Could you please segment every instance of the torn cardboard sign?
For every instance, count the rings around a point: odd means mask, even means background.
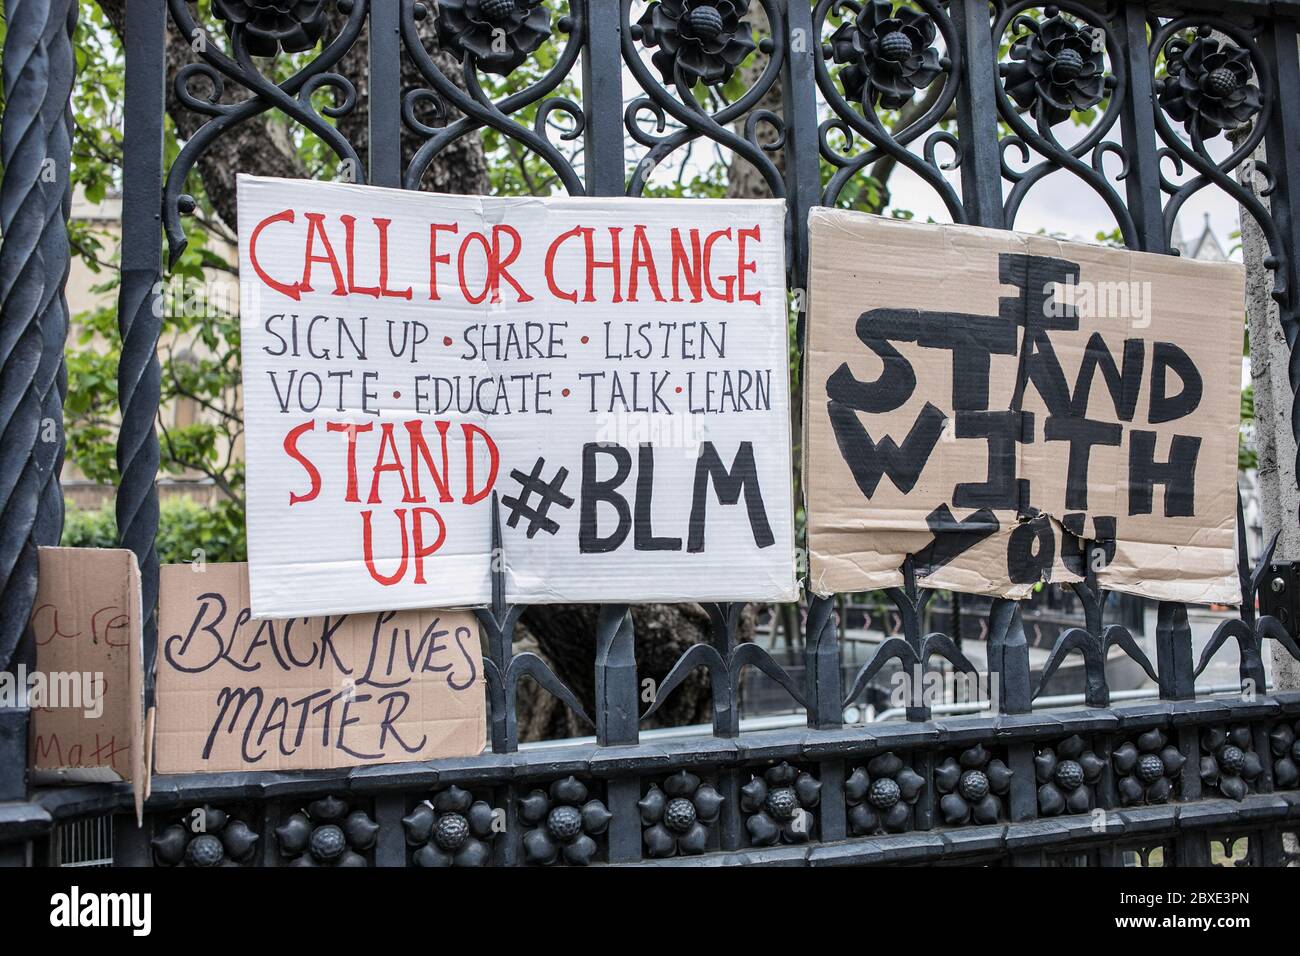
[[[257,621],[251,620],[246,564],[166,565],[161,572],[154,759],[158,772],[317,769],[476,755],[484,748],[486,708],[478,625],[473,615],[463,611],[411,611]]]
[[[241,176],[239,182],[241,317],[248,476],[248,540],[254,617],[486,604],[495,560],[504,571],[506,598],[515,603],[793,599],[796,595],[790,472],[784,210],[780,201],[484,198]],[[499,501],[504,555],[490,554],[493,496]]]
[[[146,751],[140,575],[134,554],[125,549],[40,548],[38,586],[31,624],[36,647],[35,669],[30,675],[17,668],[32,708],[30,761],[35,778],[41,782],[132,781],[139,810],[148,782]]]
[[[1101,586],[1154,598],[1200,603],[1239,601],[1233,553],[1244,280],[1240,265],[1180,259],[964,226],[928,225],[818,208],[810,216],[811,263],[806,381],[806,474],[811,588],[819,594],[899,585],[905,557],[912,554],[921,584],[961,591],[1023,597],[1038,581],[1078,581],[1089,561]]]

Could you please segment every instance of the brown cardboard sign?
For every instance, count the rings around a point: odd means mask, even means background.
[[[485,743],[486,707],[478,625],[471,612],[442,610],[398,611],[279,620],[251,619],[247,564],[170,565],[162,567],[154,754],[158,772],[318,769],[475,755]]]
[[[122,549],[40,548],[38,589],[31,622],[36,648],[36,670],[23,676],[32,710],[30,760],[35,778],[43,782],[133,781],[139,809],[148,780],[146,756],[140,575],[134,554]]]
[[[995,230],[908,222],[818,208],[810,216],[810,284],[805,396],[805,463],[811,588],[819,594],[899,585],[906,556],[912,555],[920,584],[961,591],[1023,598],[1039,581],[1077,582],[1090,564],[1101,586],[1153,598],[1199,603],[1239,601],[1233,554],[1244,278],[1238,264],[1192,261]]]

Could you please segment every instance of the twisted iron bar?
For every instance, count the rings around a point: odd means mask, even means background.
[[[74,123],[70,99],[76,66],[72,40],[80,15],[76,2],[69,4],[62,33],[57,20],[50,20],[50,56],[54,74],[61,78],[60,95],[47,96],[44,120],[49,130],[50,156],[54,177],[48,184],[45,223],[42,243],[45,261],[51,272],[61,264],[62,272],[55,283],[47,288],[41,311],[44,348],[38,379],[45,394],[42,412],[41,443],[43,483],[34,538],[38,546],[59,544],[65,512],[60,478],[65,450],[63,404],[67,391],[67,371],[63,352],[69,328],[70,314],[65,288],[71,265],[71,246],[67,226],[71,215],[72,197],[71,157]]]
[[[159,586],[159,561],[156,542],[159,517],[157,479],[160,457],[159,441],[154,427],[160,401],[161,368],[156,350],[162,325],[158,297],[162,271],[159,214],[163,177],[162,140],[166,67],[164,49],[167,15],[161,5],[135,4],[128,7],[126,41],[127,79],[123,142],[124,157],[121,268],[118,302],[118,323],[121,345],[118,368],[119,429],[116,452],[119,480],[115,503],[119,545],[134,552],[141,573],[144,657],[148,695],[152,693],[152,668],[157,636],[156,608]]]
[[[0,557],[0,668],[10,665],[27,630],[37,587],[37,547],[57,543],[63,519],[58,474],[62,458],[62,400],[65,378],[62,354],[68,318],[64,289],[70,261],[66,218],[70,209],[71,117],[70,98],[75,70],[72,37],[78,17],[75,0],[11,0],[6,5],[7,32],[4,51],[3,76],[6,107],[0,134],[0,156],[5,170],[0,195],[0,345]]]

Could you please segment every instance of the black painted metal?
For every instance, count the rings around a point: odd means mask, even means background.
[[[625,190],[625,146],[622,122],[623,100],[623,74],[620,43],[620,21],[618,8],[614,3],[597,0],[580,0],[585,10],[586,44],[582,58],[583,124],[586,193],[597,196],[620,196]]]
[[[964,72],[957,99],[962,193],[968,223],[999,228],[1004,223],[1001,175],[1001,155],[997,139],[997,128],[990,120],[997,115],[996,80],[993,72],[996,56],[989,14],[990,6],[985,0],[955,0],[950,6],[959,41]]]
[[[1270,563],[1259,592],[1259,610],[1261,614],[1273,617],[1281,623],[1291,636],[1296,636],[1300,623],[1300,562],[1291,561]]]
[[[119,523],[122,542],[140,557],[147,609],[156,603],[158,332],[154,306],[165,234],[172,263],[184,248],[185,180],[200,156],[236,124],[273,109],[319,136],[360,182],[416,188],[438,152],[456,139],[489,127],[547,162],[568,194],[639,196],[663,163],[714,143],[745,162],[788,207],[789,287],[806,287],[808,210],[837,202],[882,159],[905,166],[939,197],[953,221],[1010,227],[1025,195],[1048,175],[1063,171],[1103,201],[1130,248],[1166,253],[1174,217],[1192,195],[1209,186],[1229,192],[1264,229],[1283,328],[1292,347],[1291,384],[1299,386],[1300,117],[1288,105],[1300,97],[1294,3],[1239,4],[1230,20],[1216,4],[1056,3],[914,0],[912,36],[934,44],[930,66],[901,74],[925,105],[898,128],[881,119],[897,94],[873,85],[879,16],[859,0],[732,0],[716,25],[677,0],[663,0],[657,20],[636,0],[347,1],[338,35],[317,35],[324,21],[289,22],[273,43],[228,20],[200,23],[185,0],[128,6],[122,334]],[[909,686],[906,722],[844,727],[844,710],[889,660],[922,669],[933,656],[970,672],[960,641],[922,628],[927,596],[907,563],[903,586],[889,591],[903,627],[844,687],[835,598],[811,597],[805,625],[803,686],[760,647],[735,640],[740,604],[710,605],[711,638],[689,649],[657,689],[639,682],[628,606],[602,606],[594,635],[596,711],[590,716],[539,656],[513,653],[512,634],[523,608],[506,604],[495,501],[493,603],[477,613],[485,634],[492,751],[475,758],[314,773],[158,776],[142,832],[118,816],[118,863],[230,861],[239,865],[509,865],[526,862],[850,864],[868,862],[1114,863],[1160,849],[1171,863],[1203,863],[1244,834],[1254,862],[1285,862],[1283,834],[1300,831],[1293,742],[1300,729],[1300,694],[1266,694],[1259,649],[1271,637],[1278,653],[1296,653],[1300,584],[1289,563],[1238,569],[1247,601],[1194,662],[1185,606],[1160,605],[1154,669],[1122,626],[1106,624],[1094,574],[1077,587],[1087,626],[1062,632],[1036,688],[1018,602],[995,600],[988,616],[988,666],[994,713],[937,718],[917,686]],[[36,424],[60,417],[66,239],[71,0],[8,0],[0,263],[0,666],[20,644],[35,587],[34,545],[58,539],[61,436],[41,445]],[[20,784],[0,810],[0,859],[24,862],[23,845],[62,821],[129,809],[122,785],[27,792],[24,783],[26,712],[0,712],[0,782]],[[1030,44],[1049,21],[1109,78],[1083,92],[1100,111],[1081,138],[1059,138],[1059,113],[1032,82],[1057,83],[1017,54],[998,61],[1002,42]],[[1176,102],[1163,76],[1194,40],[1233,44],[1251,65],[1246,125]],[[526,674],[596,729],[596,743],[519,751],[515,686]],[[650,741],[639,723],[700,665],[712,676],[714,736]],[[807,708],[807,729],[740,734],[740,673],[752,664]],[[353,110],[357,89],[334,68],[364,35],[368,44],[369,166],[330,121]],[[1158,680],[1161,701],[1112,708],[1103,663],[1117,644]],[[1062,658],[1077,651],[1087,663],[1087,708],[1044,714],[1032,702]],[[1241,651],[1242,696],[1196,700],[1195,677],[1231,637]],[[162,160],[164,90],[171,81],[184,105],[208,118],[165,172]],[[551,68],[495,101],[484,91],[484,73],[509,74],[544,42],[555,44]],[[489,50],[455,28],[459,17],[530,16],[528,29],[503,29],[504,47]],[[225,31],[227,42],[198,44],[195,61],[167,77],[162,42],[169,21],[186,37]],[[735,53],[757,48],[768,60],[729,101],[715,94],[734,68],[717,44]],[[319,41],[290,78],[274,83],[258,58],[304,40]],[[416,25],[432,15],[461,66],[453,83],[423,45]],[[177,818],[199,807],[222,823],[206,841],[176,834]],[[301,837],[333,826],[343,835],[340,856],[321,858]],[[401,55],[411,56],[425,88],[402,89]],[[1241,186],[1235,178],[1261,141],[1268,154]],[[400,141],[403,125],[422,142],[404,169]],[[559,92],[581,59],[580,103]],[[1205,143],[1230,131],[1235,138],[1225,159]],[[336,104],[317,112],[311,94],[329,86]],[[63,175],[50,185],[39,178],[47,157]],[[761,9],[770,33],[757,38],[750,26]],[[573,121],[553,142],[555,112]],[[219,96],[228,83],[246,95],[232,103]],[[562,145],[582,139],[581,161]],[[696,50],[699,26],[714,39]],[[763,105],[778,90],[780,111]]]
[[[1156,648],[1160,693],[1162,700],[1186,700],[1194,698],[1195,692],[1190,628],[1185,605],[1176,602],[1160,601],[1157,610]]]
[[[379,186],[397,188],[401,187],[401,68],[402,46],[398,4],[390,2],[373,4],[368,25],[368,48],[370,109],[369,114],[370,182]]]
[[[168,16],[160,4],[132,4],[127,11],[126,65],[127,69],[124,121],[124,181],[122,207],[121,279],[118,302],[121,349],[118,383],[121,422],[117,447],[117,463],[121,477],[115,502],[120,545],[135,552],[141,573],[146,661],[154,661],[157,638],[156,606],[158,594],[159,560],[155,542],[159,518],[157,481],[160,453],[154,421],[160,402],[161,374],[157,353],[162,321],[157,299],[162,270],[160,234],[163,187],[163,126],[166,76],[164,45]],[[152,698],[152,668],[147,669],[148,695]]]
[[[1121,120],[1122,136],[1128,147],[1128,174],[1125,178],[1128,205],[1137,231],[1135,247],[1145,251],[1162,253],[1168,251],[1164,232],[1161,205],[1159,161],[1153,115],[1154,98],[1152,73],[1147,48],[1147,10],[1138,3],[1124,3],[1115,18],[1115,31],[1122,31],[1128,81]]]
[[[36,593],[37,547],[59,542],[63,513],[59,474],[63,457],[62,403],[66,382],[62,353],[68,325],[68,306],[63,292],[71,259],[66,224],[70,209],[71,112],[70,99],[75,70],[71,36],[77,20],[76,2],[31,0],[7,4],[3,73],[6,108],[0,135],[0,156],[4,170],[0,193],[0,397],[0,670],[34,661],[28,626]],[[27,711],[23,706],[0,708],[0,800],[25,796]]]
[[[1071,586],[1083,606],[1085,615],[1085,628],[1068,628],[1060,634],[1043,668],[1034,697],[1038,696],[1068,653],[1077,652],[1085,659],[1086,703],[1093,707],[1106,707],[1109,703],[1109,688],[1107,684],[1106,665],[1110,646],[1118,646],[1155,681],[1158,677],[1149,660],[1127,628],[1119,624],[1103,625],[1105,594],[1097,584],[1095,567],[1090,558],[1094,551],[1093,543],[1084,548],[1085,565],[1084,581]],[[1238,521],[1239,534],[1244,534],[1244,521]],[[1243,542],[1241,553],[1246,554]]]

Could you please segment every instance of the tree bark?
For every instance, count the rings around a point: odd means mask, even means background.
[[[1251,376],[1254,393],[1255,434],[1263,539],[1266,543],[1280,530],[1274,561],[1300,560],[1300,501],[1295,464],[1297,446],[1290,419],[1293,396],[1288,375],[1290,352],[1281,328],[1277,303],[1271,298],[1272,274],[1262,263],[1269,252],[1264,235],[1252,216],[1243,209],[1239,212],[1246,279],[1246,310],[1250,346]],[[1273,646],[1271,677],[1278,689],[1300,689],[1300,664],[1282,649]],[[1262,143],[1254,157],[1239,169],[1238,180],[1257,193],[1253,162],[1266,159]],[[1270,198],[1258,196],[1267,208]]]
[[[738,154],[733,154],[729,167],[728,197],[747,199],[772,197],[772,192],[765,178],[751,162]],[[770,56],[758,50],[738,71],[744,83],[745,90],[751,88],[759,79],[770,62]],[[754,110],[767,110],[779,117],[784,117],[782,83],[778,78],[756,104]],[[755,38],[770,34],[770,26],[764,8],[756,3],[751,5],[747,19],[752,25]],[[777,141],[779,135],[770,123],[759,123],[755,129],[759,145],[769,145]],[[779,171],[784,174],[784,151],[776,150],[767,154]],[[741,115],[733,125],[736,134],[744,138],[746,115]]]
[[[306,177],[306,171],[287,143],[282,126],[278,131],[264,114],[231,128],[223,137],[220,148],[206,151],[199,159],[196,165],[216,214],[233,230],[236,224],[235,171],[248,171],[258,175],[297,178]],[[196,59],[188,39],[182,36],[168,17],[166,65],[168,79],[166,91],[166,107],[180,140],[188,140],[209,117],[188,110],[178,100],[173,79],[180,68]],[[97,0],[120,42],[124,40],[126,29],[126,0]],[[242,99],[239,87],[228,81],[222,101],[228,103]]]
[[[591,714],[594,707],[597,605],[543,605],[530,607],[524,614],[515,635],[516,641],[530,639]],[[711,624],[707,612],[697,604],[650,604],[632,606],[638,680],[650,680],[657,689],[683,652],[694,643],[708,643]],[[644,726],[648,728],[705,723],[711,720],[711,697],[708,675],[701,669],[685,682]],[[753,606],[746,606],[737,625],[737,640],[746,641],[753,637],[756,616]],[[642,711],[648,708],[654,697],[642,700]],[[536,693],[529,701],[536,707]],[[519,712],[523,713],[523,693]]]
[[[220,149],[207,150],[198,160],[197,168],[215,212],[232,230],[236,222],[235,173],[241,171],[269,177],[304,178],[309,174],[297,157],[284,125],[259,115],[224,133]],[[433,191],[481,195],[489,191],[487,164],[479,134],[469,134],[447,145],[430,166],[422,184]],[[369,155],[368,43],[365,29],[335,69],[353,83],[358,93],[356,108],[338,119],[339,130],[354,146],[364,165]],[[433,17],[425,17],[418,29],[439,68],[463,89],[464,83],[458,59],[439,47]],[[191,138],[208,118],[185,108],[176,95],[174,83],[167,83],[167,110],[180,140]],[[196,59],[188,38],[183,37],[169,20],[166,57],[168,77],[174,77],[180,68]],[[97,0],[119,39],[125,36],[126,0]],[[404,92],[428,86],[411,57],[402,55],[402,88]],[[402,137],[403,169],[408,165],[422,140],[404,127]],[[248,91],[228,82],[221,102],[235,102],[248,97]],[[335,8],[331,12],[331,35],[337,32],[347,17]],[[449,109],[448,123],[460,117],[459,111]],[[208,29],[217,30],[220,26],[213,22]]]
[[[487,162],[480,135],[473,132],[446,145],[429,165],[420,186],[436,192],[471,195],[486,195],[490,190]],[[367,162],[370,148],[368,66],[368,25],[358,40],[338,64],[338,71],[352,81],[357,91],[357,108],[339,119],[339,129],[357,151],[363,163]],[[464,91],[465,87],[463,71],[458,57],[440,47],[434,16],[426,16],[416,24],[421,39],[440,71]],[[401,89],[403,93],[430,87],[410,55],[404,49],[401,60]],[[424,139],[402,125],[402,170],[407,169]],[[346,20],[346,15],[334,9],[332,26],[336,31]],[[463,114],[448,105],[447,126],[461,118]],[[417,110],[417,117],[428,120],[421,110]]]

